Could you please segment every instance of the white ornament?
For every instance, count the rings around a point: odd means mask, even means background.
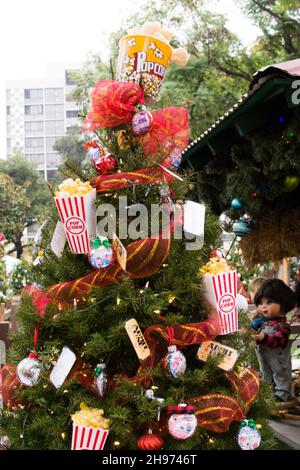
[[[37,384],[39,380],[42,369],[42,364],[37,358],[36,354],[31,353],[28,357],[23,359],[17,366],[17,376],[19,380],[23,385],[31,387]]]
[[[261,435],[259,431],[256,427],[252,427],[247,424],[246,424],[242,427],[241,427],[238,433],[237,439],[239,447],[243,450],[254,450],[259,447],[259,446],[261,442]],[[248,420],[243,420],[247,423],[248,423]]]

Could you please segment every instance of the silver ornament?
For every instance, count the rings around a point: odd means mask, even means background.
[[[229,233],[233,231],[232,230],[234,221],[231,217],[230,218],[229,211],[223,211],[219,217],[219,222],[220,228],[224,231]]]

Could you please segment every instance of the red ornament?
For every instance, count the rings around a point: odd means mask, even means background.
[[[152,430],[149,430],[148,433],[140,437],[137,442],[137,445],[140,450],[158,450],[162,448],[164,444],[164,441],[159,434],[152,434]]]
[[[252,192],[251,195],[254,200],[257,196],[257,193],[256,192]]]
[[[96,170],[99,175],[103,174],[107,174],[113,172],[117,165],[116,159],[111,155],[104,155],[99,158],[99,159],[95,161],[95,166]]]

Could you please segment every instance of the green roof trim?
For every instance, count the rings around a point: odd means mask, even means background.
[[[207,163],[209,159],[218,155],[232,144],[253,130],[262,127],[270,121],[270,113],[274,111],[279,104],[287,109],[298,106],[292,103],[291,97],[295,90],[291,85],[297,77],[291,75],[277,76],[274,73],[270,76],[265,78],[263,83],[259,84],[247,93],[226,113],[214,124],[198,138],[193,141],[183,152],[183,156],[182,167],[188,166],[193,170],[197,170]]]

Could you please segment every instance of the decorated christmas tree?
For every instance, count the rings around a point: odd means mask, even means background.
[[[39,242],[39,262],[35,263],[37,285],[24,289],[18,313],[19,329],[12,336],[9,362],[1,371],[1,390],[3,405],[1,416],[2,445],[12,449],[181,449],[210,449],[273,448],[277,445],[266,423],[270,407],[270,391],[260,380],[254,365],[253,350],[239,331],[247,301],[236,271],[228,267],[218,248],[220,233],[219,222],[203,204],[185,199],[193,175],[179,171],[181,153],[189,142],[188,110],[178,107],[153,110],[169,63],[184,66],[189,56],[183,48],[174,50],[170,44],[171,34],[152,21],[121,39],[117,80],[98,81],[91,93],[90,109],[84,120],[86,158],[80,169],[68,164],[68,178],[54,191],[53,206]]]

